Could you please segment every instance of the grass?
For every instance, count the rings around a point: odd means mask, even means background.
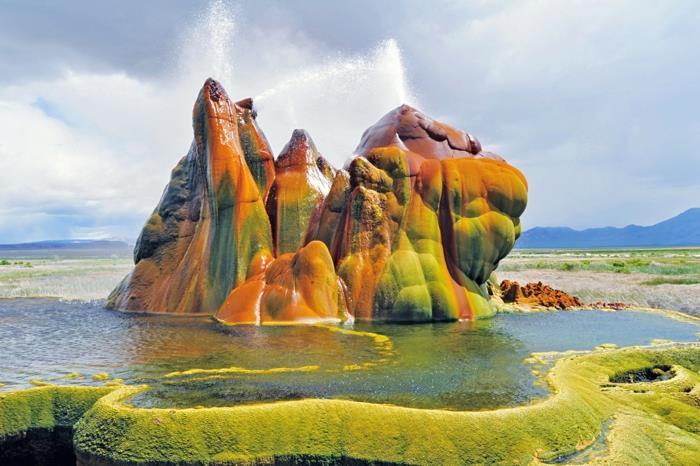
[[[130,257],[34,257],[30,260],[22,259],[0,260],[0,298],[35,297],[57,297],[69,299],[94,299],[105,298],[134,265]]]
[[[19,266],[23,267],[30,268],[32,267],[32,263],[29,261],[13,261],[6,259],[0,259],[0,266],[11,266],[9,265]]]
[[[507,279],[522,282],[540,281],[579,297],[585,302],[623,302],[633,306],[668,308],[700,316],[700,248],[663,249],[556,250],[515,250],[502,261],[496,273],[499,279]]]
[[[653,286],[666,284],[677,285],[691,285],[700,284],[700,278],[678,278],[662,277],[660,278],[656,278],[649,280],[642,281],[641,284],[649,286]]]
[[[520,256],[517,261],[506,261],[498,270],[503,271],[519,271],[531,268],[557,270],[570,272],[577,271],[609,272],[620,273],[644,273],[658,275],[675,275],[700,274],[700,258],[655,257],[646,260],[638,257],[630,258],[618,258],[610,259],[602,255],[592,258],[584,258],[589,256],[570,257],[567,253],[562,253],[560,257],[555,257],[545,261],[535,257]]]

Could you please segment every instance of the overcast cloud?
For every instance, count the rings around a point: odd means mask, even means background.
[[[0,243],[55,238],[135,238],[169,178],[169,171],[190,146],[192,103],[206,76],[220,79],[233,98],[256,97],[260,123],[277,153],[295,127],[306,127],[325,156],[338,166],[351,154],[363,130],[389,110],[407,100],[430,115],[475,134],[486,148],[498,152],[524,172],[530,182],[530,202],[524,218],[525,227],[552,225],[579,227],[653,223],[700,204],[700,111],[700,5],[693,1],[539,1],[349,2],[305,1],[192,2],[186,1],[53,2],[0,0]]]

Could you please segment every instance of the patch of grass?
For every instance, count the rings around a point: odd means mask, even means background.
[[[700,278],[678,278],[664,277],[661,277],[641,282],[642,285],[653,286],[666,284],[681,285],[689,285],[700,284]]]
[[[627,273],[644,273],[658,275],[679,275],[700,274],[700,249],[666,249],[664,250],[608,250],[572,251],[568,250],[530,251],[514,251],[500,266],[500,271],[521,271],[533,269],[544,269],[566,271],[581,271]]]
[[[9,264],[5,266],[0,266],[0,298],[31,297],[45,296],[84,299],[97,299],[106,297],[114,287],[132,267],[133,261],[128,258],[72,258],[46,259],[17,257],[15,258],[4,258]]]
[[[20,260],[13,261],[6,259],[1,259],[0,262],[0,266],[7,266],[12,265],[24,267],[29,268],[33,267],[32,263],[28,261],[24,261]]]
[[[574,263],[569,262],[565,262],[561,265],[560,269],[564,271],[572,271],[577,268],[576,264]]]

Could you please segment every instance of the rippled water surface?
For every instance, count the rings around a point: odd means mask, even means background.
[[[350,331],[310,326],[223,327],[209,319],[127,314],[104,310],[102,302],[68,302],[44,299],[0,300],[0,383],[7,389],[25,386],[36,380],[64,384],[94,384],[91,375],[106,372],[129,383],[149,383],[153,389],[135,398],[132,403],[142,406],[206,406],[309,397],[343,398],[374,402],[384,402],[424,408],[479,409],[518,405],[547,394],[546,389],[537,382],[523,361],[532,352],[590,349],[602,343],[615,343],[621,346],[647,344],[653,339],[697,341],[698,326],[656,315],[632,311],[618,312],[585,311],[502,315],[475,323],[411,325],[355,325]]]

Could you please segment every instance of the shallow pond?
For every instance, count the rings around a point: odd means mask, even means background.
[[[303,326],[223,327],[210,319],[127,314],[104,310],[102,302],[69,302],[45,299],[0,300],[0,382],[5,390],[29,385],[34,380],[63,384],[96,384],[90,376],[104,371],[129,383],[149,383],[153,388],[131,400],[137,406],[207,406],[310,397],[341,398],[426,408],[479,409],[513,406],[547,395],[547,391],[523,361],[533,352],[575,350],[587,350],[605,342],[622,346],[648,344],[653,339],[697,341],[698,326],[658,315],[632,311],[614,312],[586,311],[522,314],[501,314],[492,319],[478,322],[416,325],[356,325],[351,328]]]

